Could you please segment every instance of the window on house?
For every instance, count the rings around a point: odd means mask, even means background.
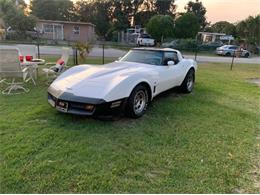
[[[78,26],[74,26],[73,29],[73,34],[78,35],[80,34],[80,27]]]
[[[43,31],[46,33],[52,33],[53,31],[53,25],[48,24],[44,24],[43,27]]]
[[[213,37],[211,36],[213,35],[206,35],[205,42],[211,42]]]

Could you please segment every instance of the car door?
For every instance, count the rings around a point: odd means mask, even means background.
[[[162,66],[158,66],[157,68],[159,75],[159,82],[156,88],[156,92],[159,93],[179,85],[180,81],[181,78],[182,80],[183,70],[183,65],[179,60],[176,52],[164,52],[164,58]],[[168,60],[169,61],[174,61],[175,64],[173,65],[167,65]]]
[[[239,48],[236,46],[232,46],[230,47],[229,48],[229,49],[231,53],[231,55],[234,55],[236,50]]]

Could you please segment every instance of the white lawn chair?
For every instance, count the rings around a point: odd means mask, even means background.
[[[68,61],[69,59],[70,52],[69,48],[62,47],[62,54],[60,59],[56,62],[54,62],[46,63],[45,66],[52,66],[48,68],[43,68],[43,72],[45,72],[48,80],[48,82],[50,82],[56,78],[59,75],[66,70]]]
[[[13,94],[18,94],[26,92],[29,92],[29,90],[23,87],[24,82],[27,82],[31,78],[27,79],[28,74],[29,76],[28,68],[22,69],[20,64],[19,57],[19,53],[18,49],[0,49],[0,83],[8,86],[2,92],[2,94],[10,95]]]

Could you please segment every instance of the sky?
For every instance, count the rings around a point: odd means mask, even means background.
[[[214,23],[218,21],[228,21],[232,23],[234,23],[242,20],[246,18],[250,15],[254,16],[258,14],[260,14],[260,0],[201,0],[204,6],[205,6],[207,10],[206,17],[207,15],[207,20],[211,22],[212,23]],[[184,8],[186,4],[187,4],[189,0],[175,0],[175,4],[177,5],[177,12],[181,12],[184,11]],[[25,0],[27,3],[31,0]]]
[[[211,22],[212,23],[214,23],[218,21],[228,21],[233,23],[237,22],[246,18],[250,15],[254,16],[258,14],[260,14],[260,0],[201,0],[204,6],[205,6],[207,10],[206,17],[207,15],[207,20]],[[185,6],[189,0],[176,0],[177,10],[179,12],[184,11]]]

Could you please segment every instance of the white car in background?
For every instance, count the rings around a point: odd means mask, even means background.
[[[152,37],[148,34],[140,34],[137,39],[137,45],[140,46],[155,46],[155,40],[151,38]]]
[[[128,116],[134,118],[141,117],[145,112],[147,107],[154,97],[161,93],[174,87],[180,86],[183,92],[188,93],[192,92],[195,80],[195,75],[197,68],[197,63],[191,59],[184,59],[179,51],[168,48],[136,48],[130,50],[126,55],[119,60],[105,65],[81,65],[73,67],[63,73],[52,83],[48,89],[48,102],[59,111],[67,113],[82,115],[101,115],[118,111],[123,111]]]

